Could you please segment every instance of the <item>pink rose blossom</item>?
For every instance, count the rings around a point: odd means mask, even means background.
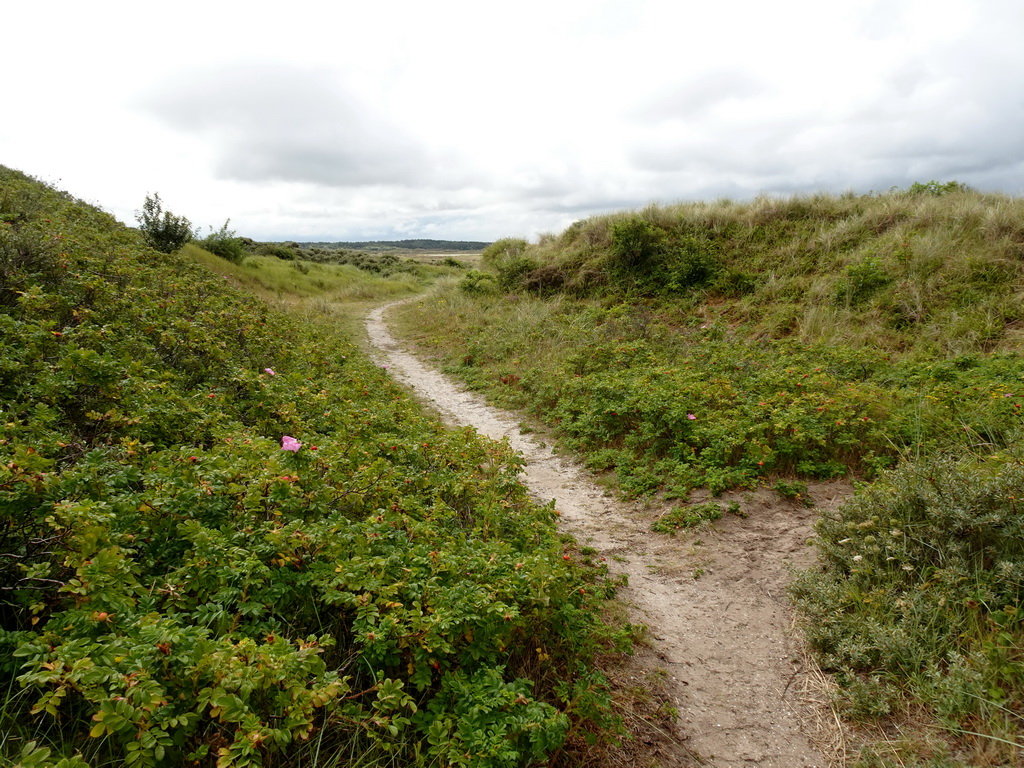
[[[282,437],[281,449],[287,451],[298,452],[302,445],[302,443],[293,437],[286,435]]]

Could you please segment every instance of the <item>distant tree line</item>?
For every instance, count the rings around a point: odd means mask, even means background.
[[[398,250],[425,251],[433,252],[444,251],[455,251],[474,252],[481,251],[489,246],[489,242],[467,241],[455,241],[424,239],[409,239],[394,241],[338,242],[312,242],[304,243],[305,246],[335,249],[349,249],[365,251]]]

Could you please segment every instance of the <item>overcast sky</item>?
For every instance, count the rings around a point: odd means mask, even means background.
[[[201,226],[219,228],[228,217],[237,233],[262,240],[350,240],[424,238],[484,240],[559,231],[574,221],[596,213],[678,201],[806,192],[882,191],[917,181],[954,180],[1019,196],[1024,185],[1024,1],[1004,0],[519,0],[513,3],[449,0],[238,2],[79,2],[5,2],[0,47],[0,163],[44,179],[130,223],[148,192],[159,192],[167,208]]]

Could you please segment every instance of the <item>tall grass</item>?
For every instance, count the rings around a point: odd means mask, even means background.
[[[499,282],[510,290],[554,290],[577,296],[643,298],[674,303],[690,292],[714,300],[714,312],[732,322],[751,322],[755,332],[776,336],[794,333],[806,341],[843,338],[850,322],[863,327],[856,335],[864,343],[900,352],[920,346],[928,354],[962,354],[968,350],[1021,350],[1019,336],[1011,331],[1024,323],[1024,200],[976,192],[957,186],[948,190],[938,187],[876,195],[812,195],[787,198],[761,197],[749,203],[724,201],[657,206],[591,218],[524,250],[516,269],[530,262],[534,268],[504,279],[498,264]],[[624,269],[615,265],[616,244],[631,222],[650,229],[650,250],[642,261],[631,260]],[[693,280],[693,263],[699,258],[708,279]],[[792,304],[792,312],[781,315],[775,306],[781,302]],[[822,307],[849,310],[830,315]]]
[[[419,264],[411,271],[389,276],[381,276],[350,265],[325,264],[295,260],[288,261],[269,256],[248,255],[241,264],[234,264],[209,253],[196,244],[188,244],[182,250],[183,255],[233,280],[238,284],[264,297],[297,299],[327,297],[337,300],[377,300],[415,294],[434,273],[441,272],[440,268]]]

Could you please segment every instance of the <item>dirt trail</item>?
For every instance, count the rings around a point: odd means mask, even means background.
[[[714,526],[691,534],[671,537],[650,532],[651,512],[612,500],[573,462],[557,455],[534,437],[521,433],[515,416],[495,409],[406,353],[389,333],[382,319],[390,304],[373,311],[366,322],[370,338],[392,375],[430,401],[451,424],[470,425],[492,439],[506,438],[526,459],[524,481],[540,501],[555,499],[566,527],[580,542],[602,552],[615,574],[626,573],[629,586],[619,594],[631,607],[631,621],[647,623],[660,663],[668,673],[670,694],[679,712],[678,735],[703,765],[721,768],[793,768],[831,765],[836,749],[831,714],[822,702],[798,638],[792,632],[792,614],[784,593],[791,565],[799,567],[813,563],[814,551],[807,544],[817,512],[839,502],[850,490],[843,484],[822,484],[811,488],[816,510],[780,500],[776,493],[764,490],[735,496],[747,517],[727,515]]]

